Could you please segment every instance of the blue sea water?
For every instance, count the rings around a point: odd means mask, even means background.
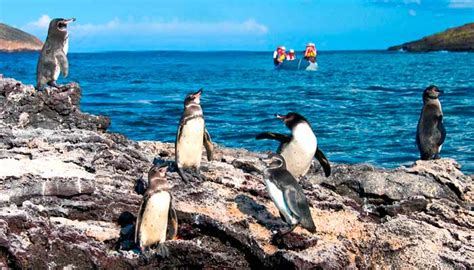
[[[276,150],[278,143],[270,141],[256,141],[253,136],[262,131],[289,132],[281,122],[273,117],[274,113],[284,114],[291,111],[299,112],[310,120],[318,138],[319,146],[332,162],[353,163],[367,163],[390,168],[410,164],[419,157],[415,141],[416,127],[422,105],[422,90],[433,83],[446,92],[441,98],[447,137],[440,156],[454,158],[460,162],[465,172],[474,174],[474,53],[432,53],[418,54],[378,51],[358,51],[348,52],[338,51],[334,52],[321,52],[318,58],[319,68],[316,72],[276,71],[272,65],[271,52],[131,52],[69,53],[70,77],[59,82],[78,81],[82,87],[83,93],[81,108],[85,112],[110,116],[112,120],[111,131],[122,133],[134,140],[147,140],[174,141],[178,123],[183,109],[183,99],[187,93],[204,87],[202,103],[208,129],[214,142],[231,147],[240,147],[252,150]],[[0,73],[33,85],[38,53],[18,53],[14,54],[0,54]]]

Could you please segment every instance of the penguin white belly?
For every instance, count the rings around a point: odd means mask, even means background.
[[[317,139],[309,125],[305,124],[298,124],[293,130],[293,137],[291,141],[284,146],[280,154],[285,158],[287,169],[294,177],[299,177],[305,175],[308,171],[310,167],[317,148]]]
[[[163,191],[152,195],[148,200],[143,213],[139,231],[139,241],[141,247],[147,247],[159,243],[165,242],[166,238],[167,224],[168,220],[169,208],[171,197],[169,193]]]
[[[59,61],[55,59],[55,66],[54,77],[53,77],[55,81],[58,79],[60,72],[60,66],[58,62]]]
[[[266,186],[270,196],[282,215],[285,217],[286,221],[287,221],[294,225],[298,223],[298,222],[291,214],[284,199],[283,192],[279,190],[277,186],[269,180],[265,179]]]
[[[178,163],[183,167],[199,167],[201,162],[202,152],[203,147],[204,129],[204,118],[196,118],[188,121],[186,123],[182,128],[180,136],[177,143],[177,153],[179,157]]]

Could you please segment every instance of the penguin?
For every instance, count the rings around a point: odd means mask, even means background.
[[[420,158],[423,160],[438,159],[440,158],[439,154],[446,137],[446,131],[443,122],[443,115],[441,105],[438,97],[444,93],[435,86],[431,85],[424,90],[423,95],[423,105],[417,127],[416,141],[420,154]]]
[[[206,128],[202,109],[200,103],[200,98],[203,91],[201,88],[197,92],[187,95],[184,102],[184,111],[180,121],[175,141],[176,161],[178,172],[182,179],[187,182],[190,180],[185,171],[189,171],[194,177],[202,181],[199,171],[201,162],[202,152],[203,145],[205,147],[208,161],[212,161],[214,147],[212,143],[211,138]]]
[[[167,257],[169,253],[165,243],[166,239],[174,238],[176,236],[178,224],[176,213],[172,205],[172,198],[170,193],[168,192],[169,188],[166,176],[168,166],[165,164],[158,166],[153,166],[150,170],[148,174],[149,185],[144,195],[143,200],[137,218],[135,230],[135,242],[142,253],[148,252],[151,247],[157,246],[157,252],[163,257]]]
[[[70,23],[75,21],[75,18],[67,19],[57,18],[50,21],[47,37],[42,49],[40,55],[37,65],[37,82],[36,89],[41,90],[45,84],[57,88],[61,87],[56,82],[61,71],[64,77],[68,77],[69,66],[67,57],[68,49],[68,38],[67,25]]]
[[[276,235],[281,237],[295,229],[299,225],[300,225],[311,233],[316,233],[316,227],[313,221],[307,200],[303,190],[297,182],[295,178],[286,168],[285,160],[283,156],[279,154],[271,153],[267,159],[260,159],[267,166],[264,170],[264,179],[267,190],[271,198],[280,212],[280,215],[284,222],[288,224],[289,228],[286,230],[279,231]]]
[[[264,132],[257,135],[255,139],[273,139],[279,141],[280,143],[277,153],[281,154],[285,159],[288,171],[296,178],[304,176],[310,168],[314,156],[322,166],[326,177],[330,176],[331,172],[330,163],[318,146],[316,137],[309,122],[301,115],[295,112],[291,112],[286,115],[274,114],[277,118],[282,120],[285,124],[292,132],[292,136],[269,132]]]

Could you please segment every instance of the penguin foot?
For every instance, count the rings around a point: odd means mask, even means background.
[[[193,178],[199,180],[197,181],[202,182],[204,181],[200,173],[198,172],[200,171],[196,171],[191,174]]]
[[[199,169],[193,169],[189,168],[191,169],[178,169],[178,172],[181,177],[183,180],[184,181],[188,183],[193,182],[197,182],[194,180],[198,180],[199,182],[203,182],[202,176],[201,175],[199,171]]]
[[[186,171],[181,168],[178,167],[177,170],[178,173],[181,178],[185,183],[189,183],[190,182],[189,175]]]
[[[154,254],[150,249],[146,248],[145,250],[142,249],[141,251],[140,258],[142,258],[145,264],[148,264],[154,255]]]
[[[162,258],[166,258],[169,257],[169,250],[163,242],[162,244],[158,244],[158,245],[155,251],[155,254],[162,257]]]
[[[60,89],[62,86],[63,88],[63,85],[59,85],[55,82],[57,81],[51,81],[47,83],[48,86],[53,87]]]

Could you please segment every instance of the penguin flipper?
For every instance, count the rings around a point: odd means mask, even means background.
[[[183,170],[179,162],[179,156],[178,145],[181,135],[183,126],[181,122],[183,121],[181,121],[176,135],[175,146],[175,161],[177,169],[177,171],[181,178],[187,182],[187,179],[185,178]]]
[[[285,201],[288,207],[293,214],[299,218],[299,222],[303,227],[309,231],[314,233],[316,230],[311,214],[307,200],[305,195],[301,188],[298,189],[293,186],[286,186],[283,193]]]
[[[176,212],[172,204],[171,199],[170,202],[168,218],[168,224],[166,240],[172,240],[176,237],[178,229],[178,221]]]
[[[445,128],[443,124],[443,116],[441,115],[440,114],[437,127],[441,134],[441,137],[438,145],[440,146],[444,143],[446,136],[446,132]]]
[[[331,173],[331,169],[330,164],[328,160],[322,151],[318,148],[316,150],[315,156],[323,168],[324,172],[326,177],[329,177]]]
[[[214,147],[212,143],[210,135],[206,128],[204,130],[204,134],[203,138],[204,146],[206,150],[207,156],[208,161],[211,161],[213,158],[213,153]]]
[[[145,210],[147,202],[149,198],[149,196],[145,195],[143,199],[143,201],[141,205],[137,216],[135,228],[135,235],[134,239],[136,244],[141,248],[142,248],[140,245],[140,230],[143,214]]]
[[[66,54],[61,50],[56,54],[56,58],[60,66],[61,70],[62,73],[65,78],[68,76],[68,72],[69,68],[68,60]]]
[[[263,133],[259,133],[256,137],[257,140],[264,139],[271,139],[279,141],[281,143],[288,143],[291,139],[291,137],[290,136],[278,133],[266,132],[261,132]]]

